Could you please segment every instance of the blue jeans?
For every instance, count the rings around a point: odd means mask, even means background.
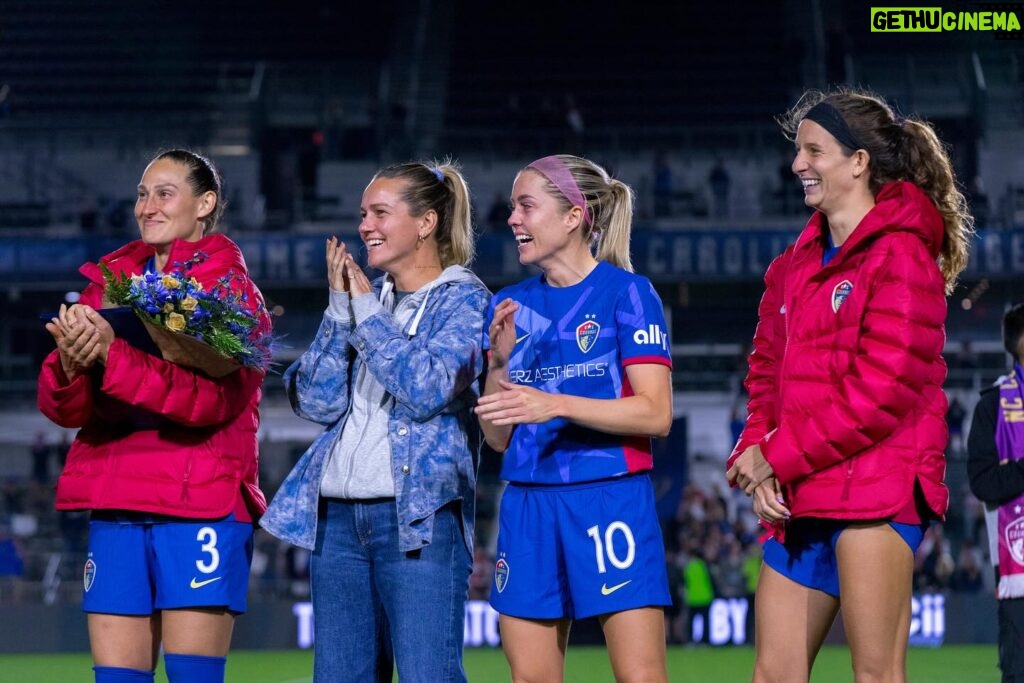
[[[316,544],[311,563],[311,585],[314,614],[314,681],[325,683],[378,681],[388,683],[392,680],[392,662],[396,662],[401,683],[466,682],[462,661],[465,604],[473,561],[462,534],[457,504],[449,504],[436,512],[431,544],[412,552],[399,552],[397,511],[394,499],[371,501],[352,501],[321,499]]]

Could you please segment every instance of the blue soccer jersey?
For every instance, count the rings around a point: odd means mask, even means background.
[[[508,363],[509,380],[548,392],[598,399],[613,399],[633,395],[624,369],[629,365],[655,363],[671,367],[671,356],[662,304],[649,280],[601,261],[581,283],[567,287],[551,287],[539,276],[500,290],[492,299],[485,328],[489,327],[496,304],[511,297],[521,308],[515,313],[516,343]],[[540,424],[517,424],[503,459],[502,478],[522,483],[560,484],[599,480],[652,469],[651,439],[607,434],[559,418]],[[490,346],[485,332],[484,347]]]

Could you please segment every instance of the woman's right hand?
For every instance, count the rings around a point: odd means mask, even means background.
[[[326,247],[327,274],[330,289],[340,292],[348,292],[350,288],[347,273],[347,263],[350,257],[347,252],[346,244],[333,236],[327,240]]]
[[[495,309],[492,321],[489,328],[490,360],[489,366],[491,370],[506,367],[516,342],[516,335],[514,319],[514,313],[519,309],[519,304],[511,299],[504,299]]]

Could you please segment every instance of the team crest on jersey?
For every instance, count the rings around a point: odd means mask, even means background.
[[[832,306],[834,313],[837,313],[840,307],[848,297],[852,291],[854,285],[848,280],[844,280],[835,286],[832,293]]]
[[[83,573],[83,585],[86,592],[90,590],[94,582],[97,568],[95,563],[92,558],[88,558],[84,566]]]
[[[507,585],[509,576],[510,569],[508,563],[504,558],[501,558],[496,561],[494,574],[496,587],[499,593],[501,593]]]
[[[1024,517],[1019,517],[1005,527],[1005,538],[1008,549],[1014,560],[1020,565],[1024,565]]]
[[[577,344],[581,351],[585,353],[592,349],[598,337],[601,327],[593,318],[597,316],[588,313],[585,321],[576,328],[576,338]]]

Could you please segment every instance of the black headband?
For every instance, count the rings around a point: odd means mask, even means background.
[[[822,101],[810,108],[803,118],[808,119],[818,124],[832,135],[840,144],[854,151],[865,148],[852,132],[839,112],[829,103]]]

